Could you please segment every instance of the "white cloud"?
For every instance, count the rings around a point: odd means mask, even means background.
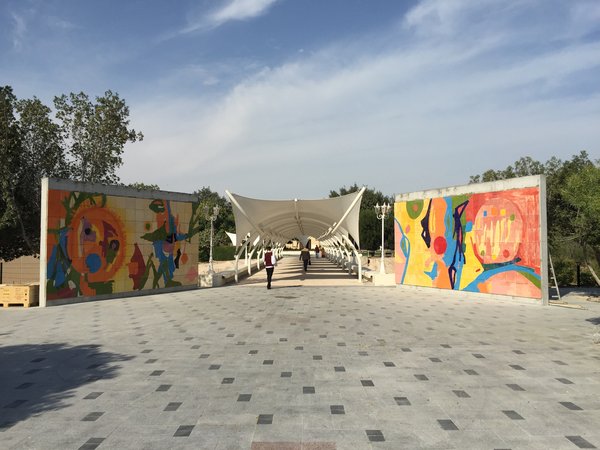
[[[183,34],[201,30],[213,29],[231,21],[241,21],[256,18],[266,13],[278,0],[229,0],[228,2],[217,9],[207,14],[203,14],[191,21],[180,33]]]
[[[152,174],[145,182],[157,183],[164,189],[190,191],[206,184],[222,192],[226,188],[246,195],[266,198],[317,197],[327,195],[329,190],[358,181],[390,193],[464,183],[470,176],[489,168],[503,168],[525,154],[543,161],[554,155],[565,158],[586,148],[596,159],[600,154],[597,120],[600,113],[600,90],[579,92],[579,83],[600,68],[600,42],[576,39],[550,44],[542,32],[527,34],[528,42],[523,46],[523,24],[505,25],[534,6],[541,15],[546,3],[528,0],[519,8],[493,10],[494,20],[504,25],[489,28],[477,25],[490,19],[483,10],[479,21],[469,25],[473,2],[453,2],[453,9],[439,12],[444,2],[424,1],[406,16],[411,25],[386,39],[400,44],[383,50],[345,44],[334,45],[275,68],[265,68],[239,82],[230,92],[213,100],[201,97],[175,101],[166,109],[152,102],[135,110],[136,128],[153,131],[142,144],[135,144],[137,154],[158,155],[147,159],[147,167],[127,163],[122,178],[130,178],[132,172]],[[415,30],[433,12],[460,26],[439,40]],[[571,13],[551,18],[566,37],[573,22]],[[529,28],[541,30],[548,28],[541,16]],[[165,164],[156,160],[165,154]],[[490,5],[505,3],[486,0]]]
[[[20,51],[23,47],[23,42],[27,29],[25,18],[23,16],[13,12],[11,15],[14,24],[12,36],[13,50]]]

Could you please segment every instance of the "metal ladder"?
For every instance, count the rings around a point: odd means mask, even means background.
[[[553,282],[553,286],[552,286],[556,291],[557,296],[559,301],[561,300],[561,297],[557,281],[553,264],[552,259],[550,253],[549,255],[548,253],[551,272],[551,278]]]

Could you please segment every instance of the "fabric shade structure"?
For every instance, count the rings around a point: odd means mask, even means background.
[[[359,248],[359,213],[362,196],[366,188],[364,187],[357,192],[333,198],[310,200],[264,200],[245,197],[225,191],[232,204],[236,226],[236,240],[238,245],[249,237],[252,241],[259,237],[266,242],[284,244],[295,238],[305,243],[308,237],[313,237],[321,241],[338,237],[346,241],[350,236]]]

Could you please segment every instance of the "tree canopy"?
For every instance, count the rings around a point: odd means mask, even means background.
[[[393,208],[394,200],[393,196],[386,196],[381,192],[367,187],[362,198],[359,216],[359,226],[361,249],[376,250],[381,247],[381,222],[377,217],[375,209],[376,204],[388,203]],[[393,214],[393,209],[388,214],[384,222],[385,247],[388,249],[393,249],[394,243]],[[337,190],[331,190],[329,196],[331,198],[352,193],[359,191],[362,188],[355,183],[347,188],[344,186]]]
[[[116,171],[122,164],[121,156],[126,143],[143,139],[143,135],[129,128],[129,111],[124,100],[110,90],[92,102],[85,93],[63,95],[54,99],[54,119],[52,109],[35,97],[31,99],[17,99],[10,86],[0,87],[0,199],[0,259],[8,261],[23,255],[36,255],[39,251],[40,227],[40,182],[43,177],[69,178],[85,182],[118,183]]]

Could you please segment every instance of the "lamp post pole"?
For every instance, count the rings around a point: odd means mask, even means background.
[[[381,255],[380,274],[385,274],[384,255],[384,221],[386,216],[391,209],[391,205],[385,203],[381,205],[377,203],[375,207],[377,219],[381,220]]]
[[[213,207],[212,214],[209,207],[205,205],[204,210],[208,221],[209,219],[211,227],[210,230],[209,265],[208,271],[209,275],[214,273],[213,266],[213,243],[214,227],[214,223],[219,213],[220,209],[218,205]]]

